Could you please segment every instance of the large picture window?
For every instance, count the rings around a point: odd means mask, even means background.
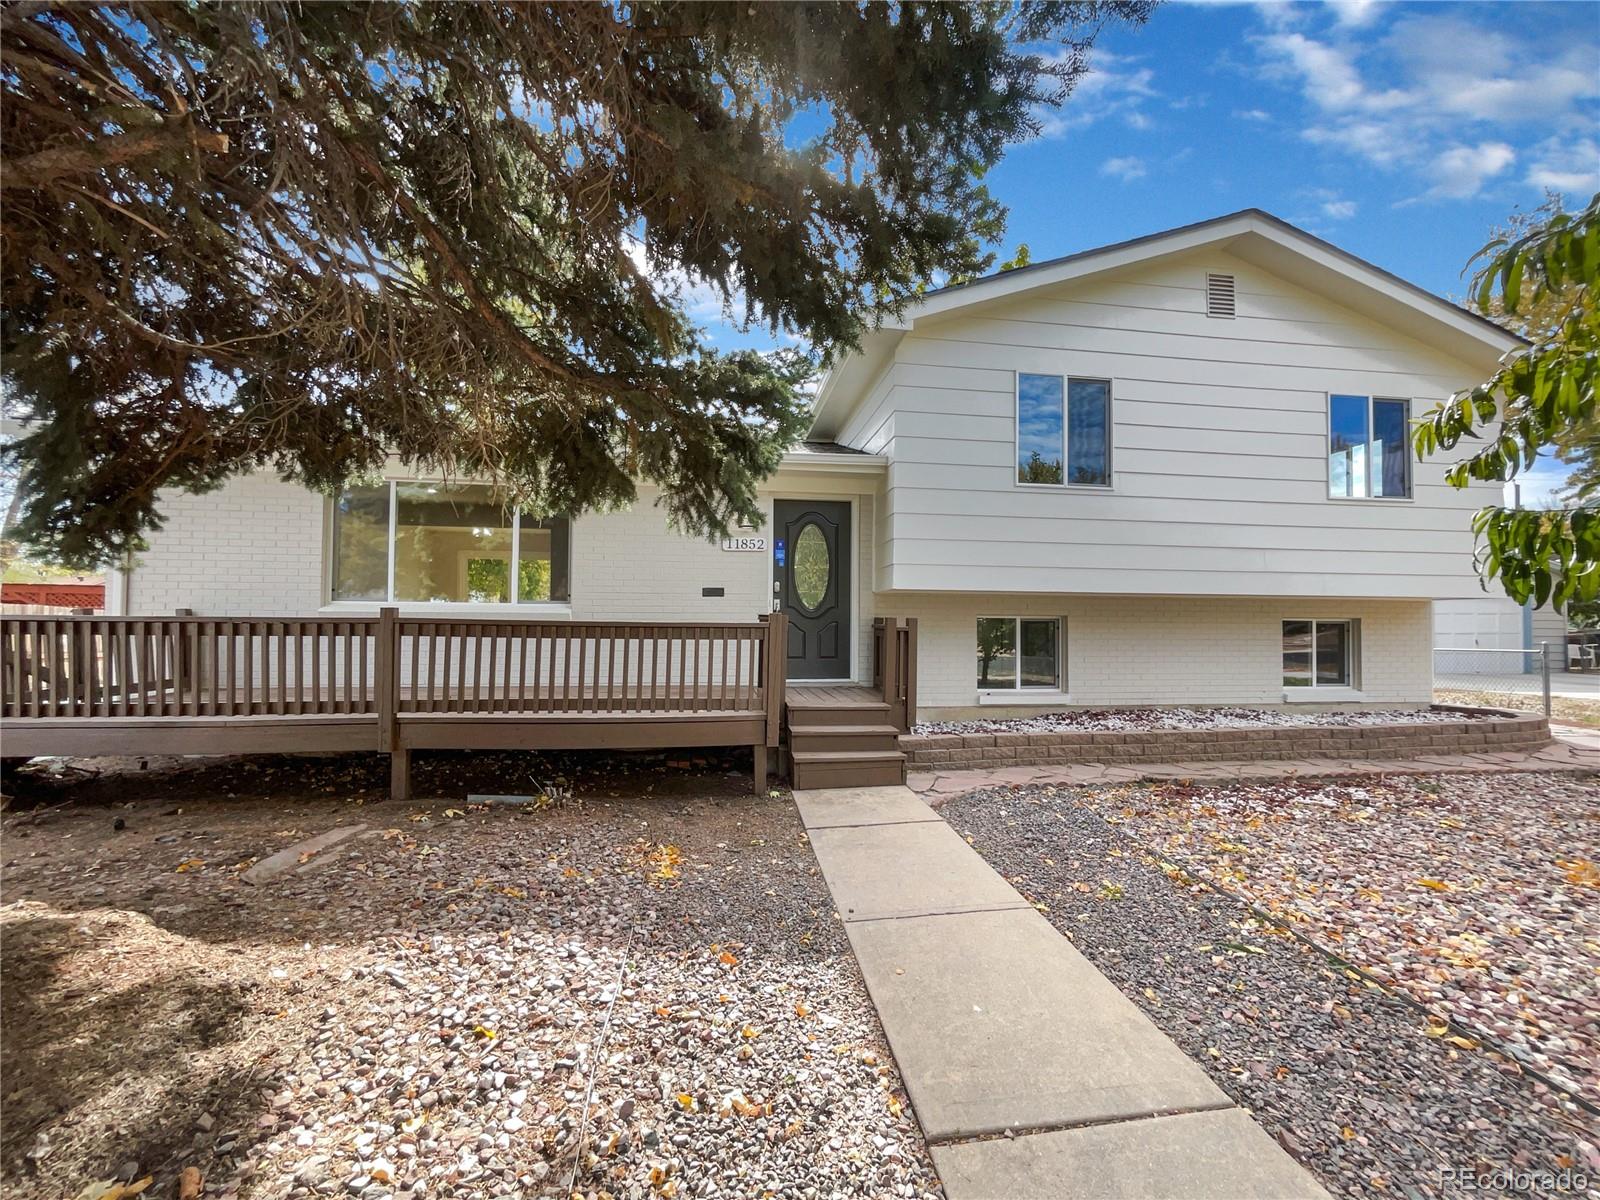
[[[493,604],[563,602],[569,599],[569,522],[563,518],[545,520],[504,510],[487,485],[395,481],[377,487],[346,490],[334,505],[332,595],[333,601]]]
[[[1109,380],[1072,378],[1059,375],[1019,373],[1017,377],[1017,479],[1020,484],[1041,485],[1110,486],[1111,386]]]
[[[1352,687],[1352,664],[1354,643],[1353,622],[1344,620],[1328,621],[1298,621],[1282,622],[1283,686],[1295,688],[1310,687]]]
[[[1411,495],[1408,400],[1333,394],[1329,399],[1328,485],[1331,498],[1405,498]]]
[[[977,624],[977,687],[987,690],[1061,689],[1061,622],[1057,619],[979,617]]]

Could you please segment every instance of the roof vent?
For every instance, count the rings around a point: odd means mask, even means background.
[[[1206,274],[1206,310],[1208,317],[1225,318],[1232,318],[1236,316],[1235,297],[1235,277],[1229,274]]]

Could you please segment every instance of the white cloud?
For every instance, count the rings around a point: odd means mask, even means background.
[[[1367,87],[1348,50],[1343,47],[1317,41],[1296,32],[1270,35],[1263,40],[1266,51],[1279,61],[1283,68],[1299,76],[1307,96],[1320,108],[1333,112],[1379,112],[1401,108],[1412,98],[1400,89],[1371,90]]]
[[[1380,0],[1326,0],[1327,7],[1333,11],[1336,23],[1341,27],[1352,28],[1359,28],[1371,23],[1380,13]]]
[[[1299,194],[1315,203],[1321,218],[1334,221],[1346,220],[1356,215],[1359,207],[1358,202],[1347,198],[1334,189],[1317,187],[1303,189]],[[1294,219],[1292,223],[1313,226],[1320,224],[1316,217],[1307,216]]]
[[[1600,190],[1600,144],[1590,137],[1565,145],[1558,139],[1547,140],[1538,147],[1526,178],[1527,184],[1541,190],[1548,189],[1581,196]]]
[[[1381,166],[1390,166],[1413,153],[1416,145],[1402,125],[1368,120],[1364,121],[1348,121],[1325,125],[1314,125],[1303,131],[1303,137],[1315,143],[1342,148]]]
[[[1261,109],[1248,109],[1246,110],[1235,110],[1234,116],[1240,119],[1261,122],[1269,122],[1273,119],[1270,113]]]
[[[1127,182],[1142,178],[1147,174],[1147,167],[1140,158],[1131,156],[1113,158],[1105,161],[1100,168],[1100,173]]]
[[[1468,199],[1477,195],[1487,181],[1500,173],[1515,161],[1516,153],[1512,147],[1503,142],[1484,142],[1476,146],[1458,145],[1445,150],[1434,159],[1427,173],[1433,184],[1427,195],[1434,198]]]
[[[1582,190],[1600,171],[1592,135],[1574,139],[1595,129],[1592,100],[1600,96],[1600,38],[1575,34],[1552,46],[1524,36],[1514,24],[1480,25],[1455,12],[1407,10],[1359,0],[1329,4],[1332,29],[1267,15],[1269,30],[1252,40],[1261,57],[1260,78],[1297,88],[1314,111],[1301,133],[1309,141],[1385,168],[1419,176],[1427,199],[1473,198],[1521,158],[1531,162],[1524,182],[1570,192]],[[1549,140],[1553,129],[1566,132],[1530,151],[1529,133]]]
[[[1096,48],[1090,53],[1090,68],[1080,77],[1060,109],[1040,109],[1033,114],[1040,121],[1042,138],[1059,137],[1071,130],[1086,127],[1113,116],[1121,116],[1133,129],[1147,128],[1148,120],[1142,111],[1144,103],[1157,97],[1153,69],[1136,65],[1139,60]]]

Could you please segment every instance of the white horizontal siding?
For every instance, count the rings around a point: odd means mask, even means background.
[[[1127,277],[1066,285],[1049,293],[921,324],[900,342],[894,361],[844,426],[846,441],[872,430],[875,450],[891,457],[879,527],[878,586],[895,591],[1158,592],[1165,594],[1450,597],[1474,594],[1470,513],[1499,494],[1494,484],[1459,490],[1444,484],[1445,462],[1414,463],[1411,499],[1343,501],[1327,497],[1326,414],[1329,391],[1411,399],[1413,417],[1474,379],[1471,367],[1223,252],[1148,266]],[[1015,484],[1015,375],[1020,370],[1113,380],[1113,488],[1026,488]],[[1240,317],[1225,322],[1203,315],[1205,271],[1231,272],[1238,280]]]

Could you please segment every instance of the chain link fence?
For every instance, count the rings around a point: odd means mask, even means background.
[[[1564,709],[1600,707],[1600,671],[1584,670],[1582,661],[1574,671],[1559,657],[1564,647],[1544,642],[1532,649],[1439,648],[1433,649],[1434,698],[1436,702],[1536,711],[1560,717]]]

